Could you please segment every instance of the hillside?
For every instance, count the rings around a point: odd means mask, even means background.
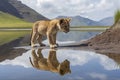
[[[41,20],[45,19],[46,21],[47,18],[38,13],[34,10],[23,4],[19,1],[17,0],[0,0],[0,11],[2,11],[6,13],[8,13],[12,15],[25,20],[31,22],[33,22],[37,20]]]
[[[0,11],[0,28],[10,28],[10,27],[14,28],[18,27],[16,28],[25,27],[23,28],[28,27],[29,27],[33,24],[28,22],[27,22],[21,19],[11,15],[7,13],[5,13]]]
[[[67,17],[72,18],[70,25],[71,23],[71,26],[100,26],[102,25],[98,22],[94,21],[90,19],[79,16],[59,16],[56,18],[66,18]]]
[[[108,17],[106,18],[105,18],[99,21],[99,23],[103,26],[112,26],[114,22],[114,18],[112,17]]]

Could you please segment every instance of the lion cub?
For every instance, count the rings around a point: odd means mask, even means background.
[[[69,62],[66,58],[63,62],[59,62],[57,58],[57,54],[55,49],[50,49],[48,56],[48,58],[46,58],[43,56],[44,52],[42,55],[42,48],[39,48],[36,53],[35,49],[33,49],[31,55],[32,53],[32,59],[30,56],[29,58],[31,65],[35,68],[41,70],[49,71],[53,72],[58,73],[61,75],[64,75],[68,73],[71,73],[70,64],[70,60]]]
[[[47,37],[49,41],[50,48],[54,48],[58,46],[58,44],[56,44],[56,36],[58,31],[62,31],[66,33],[70,31],[69,30],[70,24],[69,23],[71,19],[69,18],[61,18],[63,19],[59,19],[47,20],[48,21],[42,20],[44,21],[39,21],[35,22],[32,28],[31,41],[31,46],[34,47],[35,45],[35,41],[37,40],[40,45],[40,46],[44,46],[46,45],[42,43],[42,38],[43,36],[47,36]]]

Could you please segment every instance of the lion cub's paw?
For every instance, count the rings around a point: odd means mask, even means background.
[[[47,46],[45,44],[41,43],[40,46]]]
[[[36,44],[32,44],[31,47],[33,47],[31,48],[38,47],[34,45]]]
[[[54,45],[50,45],[50,48],[57,48],[59,46],[56,44]]]
[[[58,48],[59,44],[58,43],[55,44]]]

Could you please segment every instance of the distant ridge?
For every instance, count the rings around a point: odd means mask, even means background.
[[[59,16],[56,18],[66,18],[67,17],[72,18],[71,23],[70,22],[71,26],[98,26],[99,25],[100,27],[101,24],[99,22],[91,20],[91,19],[86,18],[79,16],[71,16],[73,17],[69,16]]]
[[[105,18],[99,21],[101,25],[106,26],[112,26],[114,22],[114,17],[109,17]]]
[[[59,16],[55,18],[68,18],[66,17],[72,18],[71,23],[70,22],[71,26],[109,26],[113,25],[114,21],[114,18],[112,17],[108,17],[103,19],[99,21],[95,21],[88,18],[86,18],[79,16]]]

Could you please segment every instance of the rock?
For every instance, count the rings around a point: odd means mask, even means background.
[[[104,49],[109,50],[107,49],[111,50],[110,49],[116,50],[117,49],[119,52],[120,40],[120,19],[118,22],[105,31],[100,34],[99,34],[92,38],[86,41],[88,43],[89,42],[88,46],[89,45],[93,45],[89,47],[93,48],[95,50],[100,50],[98,49],[103,50]],[[115,47],[116,49],[114,49]]]
[[[120,42],[120,21],[119,19],[118,23],[115,24],[111,27],[105,31],[98,35],[97,35],[89,40],[88,41],[93,45],[94,44],[98,44],[111,43],[119,44]]]

